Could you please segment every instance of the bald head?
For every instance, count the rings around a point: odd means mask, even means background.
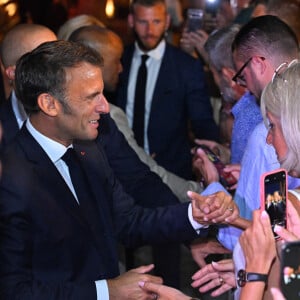
[[[80,28],[76,30],[71,34],[69,39],[70,41],[79,42],[84,44],[100,52],[103,57],[105,52],[113,48],[118,47],[118,48],[123,47],[122,42],[118,35],[112,31],[106,28],[102,28],[96,25],[92,25],[90,26],[85,26]]]
[[[1,57],[4,67],[7,68],[11,66],[15,66],[16,63],[19,58],[26,53],[31,51],[41,44],[45,42],[52,41],[57,39],[55,34],[51,30],[44,26],[35,24],[19,24],[11,29],[5,36],[2,42],[1,49]]]
[[[92,25],[92,26],[81,27],[72,33],[69,39],[71,41],[78,42],[83,44],[94,49],[103,57],[104,61],[104,66],[102,70],[103,78],[104,82],[105,90],[111,92],[115,91],[118,81],[118,74],[122,71],[122,67],[120,61],[123,51],[123,45],[121,40],[119,36],[112,31],[106,28],[101,28],[97,26]]]

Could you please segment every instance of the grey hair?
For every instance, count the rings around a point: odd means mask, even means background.
[[[280,120],[281,125],[284,138],[288,148],[288,152],[285,158],[280,163],[282,167],[289,171],[295,170],[300,175],[300,88],[299,90],[300,82],[300,61],[295,60],[284,72],[278,75],[267,85],[263,91],[261,99],[261,109],[266,125],[267,123],[266,113],[269,112]]]
[[[241,26],[237,24],[233,24],[233,25],[222,28],[211,33],[206,42],[204,48],[208,55],[209,63],[220,73],[223,67],[229,67],[234,69],[234,64],[232,56],[231,47],[233,41]]]
[[[96,25],[100,27],[105,27],[105,25],[97,18],[91,15],[82,14],[74,17],[65,22],[59,29],[57,35],[59,40],[60,39],[65,40],[69,40],[70,35],[76,30],[81,27],[93,25]]]

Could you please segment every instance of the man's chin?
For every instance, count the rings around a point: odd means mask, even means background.
[[[150,51],[156,48],[163,39],[164,37],[159,38],[161,39],[151,42],[150,42],[147,40],[143,40],[137,39],[137,43],[138,43],[140,49],[146,52]]]

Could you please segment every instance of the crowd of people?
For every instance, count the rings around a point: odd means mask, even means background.
[[[297,190],[300,186],[300,155],[297,135],[300,130],[300,93],[299,21],[300,0],[239,1],[234,5],[229,1],[218,1],[214,12],[207,11],[210,26],[191,31],[187,28],[179,2],[172,8],[172,1],[156,0],[131,0],[127,23],[135,38],[133,44],[123,45],[122,38],[93,15],[80,15],[70,18],[55,32],[43,24],[21,23],[9,30],[1,41],[0,56],[3,87],[0,111],[1,132],[0,229],[0,299],[146,299],[177,300],[194,299],[180,291],[180,244],[189,248],[200,269],[192,277],[192,287],[204,293],[209,291],[215,297],[232,290],[234,299],[284,299],[284,291],[280,291],[280,281],[284,276],[280,260],[282,243],[300,240],[300,198]],[[260,176],[280,167],[288,171],[288,197],[282,201],[278,192],[270,195],[267,206],[286,204],[286,228],[277,224],[272,228],[268,212],[260,207]],[[144,245],[151,245],[153,264],[136,267],[134,260],[135,249]],[[119,273],[118,243],[125,247],[127,272]],[[215,253],[226,254],[231,253],[233,257],[207,264],[206,256]],[[220,164],[226,173],[235,178],[238,184],[225,186],[224,173],[220,174]],[[175,45],[170,39],[170,30],[175,27],[181,35],[179,44]],[[218,167],[203,149],[203,144],[218,156]],[[205,1],[195,1],[192,7],[205,9]],[[219,93],[218,106],[212,105],[214,96]],[[273,229],[280,238],[275,240]],[[226,110],[226,120],[221,120]]]

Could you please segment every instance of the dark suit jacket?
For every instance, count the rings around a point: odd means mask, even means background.
[[[0,118],[3,130],[3,133],[1,143],[1,148],[3,149],[6,145],[12,141],[16,134],[19,130],[18,124],[12,108],[11,97],[8,97],[10,98],[2,103],[1,102],[0,111]]]
[[[164,184],[159,176],[150,171],[149,167],[140,161],[140,160],[134,151],[129,145],[122,133],[119,130],[109,114],[101,116],[99,130],[99,134],[97,141],[104,149],[108,158],[110,165],[114,171],[118,179],[123,185],[127,193],[133,196],[136,202],[142,206],[147,207],[155,207],[173,204],[177,204],[178,200],[168,187]],[[0,119],[3,129],[3,136],[0,149],[3,148],[12,141],[17,134],[19,130],[16,118],[12,109],[10,98],[9,101],[5,101],[1,107],[0,105]]]
[[[172,46],[167,45],[157,80],[153,95],[148,130],[148,136],[150,153],[155,155],[157,162],[168,170],[182,177],[189,179],[192,177],[190,145],[188,135],[189,120],[196,137],[218,140],[218,129],[212,117],[212,110],[205,86],[203,68],[199,60],[195,60],[191,56]],[[126,111],[128,79],[134,50],[134,44],[125,49],[122,60],[123,67],[123,71],[120,76],[120,80],[116,104]]]
[[[99,217],[87,222],[81,214],[75,199],[59,173],[46,154],[23,126],[15,139],[5,150],[3,157],[3,171],[0,189],[0,299],[95,299],[96,295],[94,281],[103,278],[112,278],[118,274],[116,246],[116,237],[129,246],[136,246],[146,242],[155,243],[181,241],[194,238],[195,234],[189,223],[187,216],[187,205],[175,205],[167,208],[145,209],[134,205],[134,200],[124,192],[109,166],[102,148],[94,142],[75,145],[81,160],[95,199],[94,207]]]

